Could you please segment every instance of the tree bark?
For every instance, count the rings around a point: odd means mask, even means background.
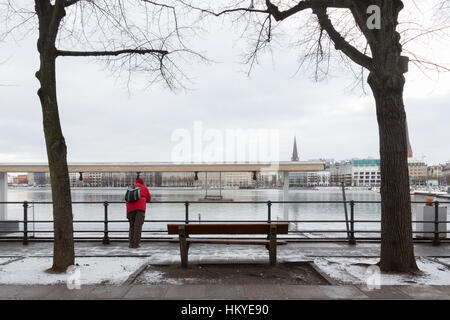
[[[381,9],[381,28],[372,30],[367,28],[367,6],[373,2],[353,2],[352,12],[356,22],[364,34],[371,48],[372,60],[368,81],[375,99],[380,142],[381,190],[381,248],[379,265],[381,270],[387,272],[400,272],[405,273],[418,271],[415,259],[412,232],[412,218],[407,153],[407,139],[406,116],[403,99],[403,92],[405,83],[404,72],[406,72],[405,60],[402,56],[402,47],[400,43],[400,34],[396,31],[399,13],[403,8],[402,0],[375,2]]]
[[[383,76],[372,71],[367,79],[375,97],[380,143],[381,181],[381,249],[379,266],[382,271],[397,272],[414,272],[418,271],[414,255],[412,232],[412,218],[409,188],[409,178],[407,156],[406,115],[403,100],[403,91],[405,80],[402,72],[391,72]]]
[[[38,94],[41,103],[43,118],[43,124],[51,183],[53,210],[54,244],[53,265],[50,270],[56,272],[65,272],[67,267],[74,264],[73,220],[70,185],[67,162],[67,150],[64,137],[62,133],[59,116],[56,89],[56,54],[55,43],[60,21],[64,15],[64,9],[59,9],[48,1],[36,0],[36,9],[39,19],[39,36],[37,45],[40,56],[40,68],[36,75],[40,83]]]

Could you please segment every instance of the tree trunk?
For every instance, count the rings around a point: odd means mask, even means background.
[[[41,104],[43,116],[43,123],[51,182],[53,209],[54,246],[53,265],[50,271],[59,272],[65,272],[67,267],[74,264],[73,219],[69,176],[67,162],[67,150],[60,123],[56,91],[56,55],[55,42],[59,24],[64,14],[63,10],[57,13],[55,7],[51,5],[49,1],[36,1],[36,9],[39,19],[39,30],[38,49],[40,56],[40,68],[36,75],[40,83],[38,94]]]
[[[382,271],[397,272],[413,272],[418,271],[414,255],[412,232],[412,219],[409,186],[409,180],[407,156],[407,146],[406,117],[403,100],[403,91],[405,80],[401,71],[385,73],[375,71],[370,73],[368,81],[375,98],[380,141],[381,179],[381,249],[379,266]]]

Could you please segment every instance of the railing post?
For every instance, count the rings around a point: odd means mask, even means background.
[[[267,202],[268,212],[268,223],[271,223],[271,209],[272,203],[270,200]]]
[[[435,213],[434,230],[434,234],[433,245],[436,246],[440,245],[439,225],[439,201],[435,201]]]
[[[185,204],[185,223],[188,224],[189,224],[189,201],[186,201]]]
[[[28,203],[29,202],[25,201],[23,203],[23,220],[24,225],[23,230],[23,245],[27,245],[28,243]]]
[[[352,245],[356,244],[356,241],[354,235],[354,207],[355,203],[354,200],[351,200],[350,203],[350,237],[348,241],[348,244]]]
[[[109,239],[108,224],[108,206],[109,204],[106,200],[104,203],[104,231],[103,244],[105,245],[110,243]]]

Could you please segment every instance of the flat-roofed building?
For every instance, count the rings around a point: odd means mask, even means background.
[[[352,159],[352,168],[353,186],[366,186],[364,187],[380,186],[381,182],[380,159]]]
[[[329,183],[332,186],[340,186],[343,181],[346,186],[352,186],[352,160],[343,160],[341,161],[337,161],[330,163],[328,171],[330,172]]]
[[[427,177],[428,166],[422,160],[412,159],[408,159],[408,168],[410,180],[410,184],[413,185],[426,185]]]
[[[447,164],[443,166],[442,174],[443,176],[443,181],[447,186],[450,181],[450,162],[447,163]],[[450,191],[450,188],[449,189]]]
[[[161,176],[162,179],[161,186],[166,187],[190,187],[194,186],[195,180],[195,175],[194,173],[184,172],[172,172],[168,173],[162,173]]]
[[[28,184],[28,175],[18,175],[18,176],[13,178],[13,184]]]
[[[217,188],[221,187],[240,188],[247,188],[252,187],[257,183],[253,178],[253,172],[211,172],[207,173],[203,172],[198,174],[198,181],[196,181],[195,185],[205,187],[207,182],[208,187]],[[257,173],[257,179],[260,184],[264,184],[264,179]]]

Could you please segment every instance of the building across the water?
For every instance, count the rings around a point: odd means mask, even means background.
[[[450,161],[445,165],[443,166],[442,173],[444,182],[447,186],[450,181]]]
[[[442,184],[443,180],[443,170],[445,166],[446,165],[438,164],[440,165],[436,165],[428,166],[427,171],[427,180],[435,180],[439,182],[439,184]]]
[[[330,172],[326,171],[322,171],[318,172],[294,172],[290,173],[289,178],[290,182],[290,186],[299,187],[309,187],[326,186],[330,186]]]
[[[352,186],[363,186],[367,187],[376,186],[381,186],[381,182],[380,159],[355,159],[351,161],[352,169],[352,175],[353,179]]]
[[[336,161],[330,162],[327,169],[330,173],[329,180],[329,186],[341,186],[343,182],[345,186],[352,186],[352,164],[351,160],[343,160],[341,161]]]
[[[410,183],[412,185],[426,185],[427,181],[428,167],[425,163],[424,161],[415,159],[408,159],[408,167],[409,171]]]
[[[145,184],[150,187],[197,187],[201,188],[206,186],[214,188],[224,187],[239,188],[247,188],[260,187],[265,188],[276,187],[280,184],[277,173],[265,172],[257,172],[255,180],[252,172],[212,172],[208,173],[202,172],[196,174],[188,172],[170,172],[166,173],[154,172],[144,172],[139,174],[139,177],[143,179]],[[137,177],[137,172],[98,172],[92,173],[85,172],[81,173],[69,173],[71,187],[125,187],[134,183]]]
[[[12,183],[17,185],[21,184],[26,185],[29,183],[28,180],[28,175],[19,175],[16,177],[14,177]]]

